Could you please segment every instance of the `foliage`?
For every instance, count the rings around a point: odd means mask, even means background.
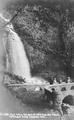
[[[46,79],[46,80],[53,81],[53,78],[56,76],[58,78],[57,76],[62,76],[62,77],[64,80],[66,76],[73,76],[72,74],[74,63],[73,64],[74,54],[73,43],[74,39],[73,35],[74,31],[74,23],[72,18],[73,14],[73,7],[71,8],[72,3],[68,1],[65,1],[68,4],[64,4],[64,1],[61,2],[62,1],[51,2],[51,0],[49,2],[47,1],[36,1],[28,0],[28,3],[27,1],[19,2],[14,3],[16,4],[11,4],[11,5],[7,7],[7,9],[10,13],[13,16],[19,8],[22,8],[20,13],[16,16],[12,22],[16,31],[19,35],[20,36],[23,43],[29,59],[32,75],[35,76],[35,75],[40,76]]]

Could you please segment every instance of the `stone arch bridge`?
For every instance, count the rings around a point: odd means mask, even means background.
[[[46,83],[48,84],[31,84],[27,83],[19,84],[10,84],[7,86],[12,87],[17,87],[18,89],[22,88],[26,88],[28,90],[32,90],[30,89],[34,90],[38,87],[40,87],[40,88],[48,90],[50,92],[52,92],[53,88],[57,94],[57,98],[59,99],[60,103],[61,104],[64,98],[69,95],[74,96],[74,82],[72,83],[68,83],[62,82],[61,84],[57,83],[52,84]]]
[[[51,84],[49,83],[39,84],[25,83],[24,82],[20,84],[11,84],[11,82],[8,82],[9,83],[4,83],[5,85],[12,88],[15,87],[17,89],[23,88],[27,90],[27,91],[31,91],[31,90],[35,92],[36,91],[37,93],[36,89],[37,90],[36,88],[40,88],[44,90],[46,89],[48,92],[49,93],[50,92],[51,94],[53,90],[53,88],[56,93],[57,93],[57,97],[55,99],[55,104],[54,104],[56,108],[59,112],[61,116],[63,115],[62,106],[63,104],[62,103],[64,99],[65,98],[70,95],[73,96],[74,96],[74,82],[67,82],[69,83],[64,82],[60,83],[60,84],[56,82],[56,83]],[[8,80],[10,81],[10,79]]]
[[[52,91],[53,87],[56,93],[57,92],[61,100],[62,100],[67,96],[69,95],[74,96],[74,83],[66,83],[64,82],[60,84],[56,84],[58,83],[48,86],[45,87],[47,90]]]

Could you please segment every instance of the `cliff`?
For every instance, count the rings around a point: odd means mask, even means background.
[[[25,48],[30,64],[31,72],[32,76],[40,76],[51,83],[53,82],[53,78],[56,77],[58,82],[61,77],[63,81],[65,81],[67,76],[69,76],[73,78],[74,62],[73,63],[74,57],[74,47],[73,49],[74,43],[74,20],[73,15],[74,11],[73,7],[74,3],[69,1],[64,0],[61,2],[60,0],[56,0],[56,2],[53,0],[53,2],[50,0],[51,1],[46,0],[42,1],[36,0],[38,1],[33,0],[29,0],[25,1],[21,0],[21,3],[20,1],[13,3],[9,3],[8,7],[7,5],[7,10],[11,15],[12,16],[20,9],[21,9],[20,13],[15,18],[12,22],[16,32],[17,32],[21,39],[24,45],[24,50]]]

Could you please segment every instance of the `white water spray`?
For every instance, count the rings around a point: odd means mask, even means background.
[[[17,34],[17,33],[13,31],[13,26],[11,25],[7,25],[7,27],[6,28],[9,33],[8,35],[7,46],[7,50],[9,62],[8,72],[9,70],[10,72],[23,77],[24,79],[25,77],[28,81],[28,78],[32,77],[31,76],[30,71],[30,67],[28,59],[26,55],[26,53],[24,49],[23,45],[20,38]]]
[[[6,43],[6,48],[8,56],[8,68],[7,68],[9,72],[12,72],[10,73],[15,74],[21,76],[23,78],[25,78],[25,81],[33,84],[42,84],[47,82],[43,79],[38,77],[31,77],[30,66],[26,53],[26,52],[23,45],[21,40],[17,33],[15,32],[12,24],[8,24],[5,28],[5,32],[8,33],[7,37],[7,41],[5,41]],[[4,15],[0,15],[1,18],[6,22],[10,21],[8,20],[7,20],[2,16]]]

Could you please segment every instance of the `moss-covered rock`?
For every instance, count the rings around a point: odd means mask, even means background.
[[[72,20],[73,6],[71,10],[69,6],[70,5],[68,1],[66,5],[65,6],[64,1],[60,2],[62,1],[51,2],[51,0],[49,1],[35,1],[37,2],[30,0],[26,1],[23,1],[10,4],[10,6],[7,6],[7,10],[11,15],[12,17],[18,10],[18,9],[22,8],[21,12],[15,18],[12,22],[15,30],[18,34],[20,37],[22,41],[28,57],[30,64],[30,65],[32,76],[40,76],[44,78],[49,81],[53,81],[53,78],[56,77],[58,78],[56,79],[60,79],[60,77],[64,80],[67,75],[66,70],[67,62],[68,61],[64,59],[69,57],[65,56],[67,57],[63,57],[66,55],[65,52],[64,47],[63,45],[67,46],[67,41],[69,38],[69,43],[73,43],[73,31],[74,33],[73,26],[73,20]],[[71,16],[70,17],[72,21],[70,21],[68,19],[68,24],[69,24],[67,29],[63,28],[63,25],[65,28],[65,24],[67,27],[66,20],[66,19],[63,19],[65,15],[66,15],[66,12],[65,12],[68,8],[68,11],[72,11],[72,13],[70,13]],[[74,64],[73,62],[74,56],[71,60],[73,61],[69,63],[72,65],[73,68]],[[72,45],[72,53],[73,51],[73,44],[70,45],[70,48]],[[63,29],[64,31],[64,33],[61,32],[63,31],[59,29]],[[59,25],[62,23],[62,26]],[[67,18],[67,16],[65,17],[66,18]],[[73,57],[73,52],[72,55]],[[66,38],[68,39],[65,39]],[[62,40],[63,39],[65,40]]]

